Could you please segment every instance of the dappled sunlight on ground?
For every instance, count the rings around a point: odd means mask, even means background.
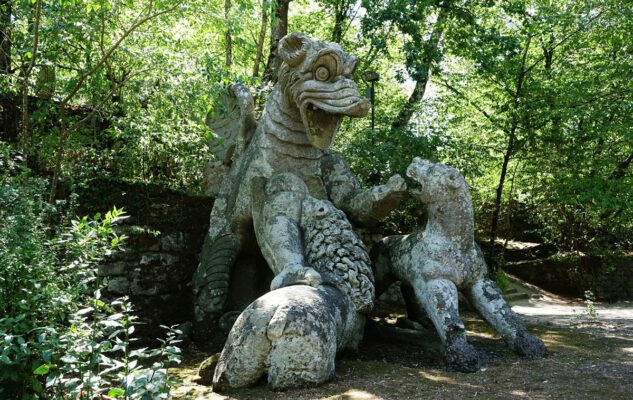
[[[477,389],[482,389],[482,387],[478,385],[474,385],[470,383],[466,382],[459,382],[459,375],[452,377],[448,376],[444,373],[439,371],[432,371],[428,372],[424,371],[419,371],[419,375],[424,379],[439,383],[444,383],[456,385],[460,385],[474,390]]]
[[[625,353],[633,354],[633,347],[625,347],[623,348],[620,349]]]
[[[354,389],[352,389],[342,394],[329,397],[324,400],[382,400],[382,397],[379,397],[365,391]]]
[[[320,387],[274,392],[263,386],[220,394],[213,393],[210,387],[197,384],[197,366],[207,355],[189,350],[184,365],[173,370],[185,382],[174,394],[174,399],[281,400],[343,400],[472,399],[633,399],[633,305],[628,303],[609,306],[597,305],[597,319],[591,320],[577,316],[582,310],[582,303],[555,302],[550,310],[550,303],[531,300],[532,304],[524,304],[515,311],[531,310],[523,315],[531,331],[545,342],[550,352],[548,358],[537,360],[525,360],[509,351],[500,337],[470,311],[463,314],[470,341],[486,358],[486,365],[477,373],[467,374],[445,370],[441,355],[436,351],[440,341],[433,332],[415,334],[407,338],[406,343],[395,340],[387,341],[366,336],[358,354],[345,356],[338,360],[335,380]],[[387,317],[393,324],[401,314],[394,313]],[[621,316],[632,315],[630,320]]]

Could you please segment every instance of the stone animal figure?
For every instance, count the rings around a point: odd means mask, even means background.
[[[374,297],[374,280],[370,260],[363,243],[353,230],[344,213],[333,206],[329,201],[319,200],[309,196],[303,202],[300,224],[303,232],[305,254],[309,265],[319,273],[324,284],[328,284],[336,287],[348,297],[356,311],[360,313],[368,313],[373,309]]]
[[[465,330],[458,311],[458,290],[462,291],[485,321],[501,335],[510,348],[519,354],[531,358],[546,356],[546,349],[541,340],[529,334],[517,315],[513,312],[504,300],[499,289],[493,281],[486,278],[486,265],[480,249],[474,241],[474,220],[471,197],[467,183],[458,171],[445,165],[415,158],[406,174],[420,185],[420,189],[411,193],[428,207],[428,220],[424,229],[409,235],[391,236],[383,239],[372,251],[377,281],[388,279],[391,274],[412,287],[419,306],[423,308],[432,321],[444,345],[448,365],[463,372],[475,372],[480,366],[480,360],[475,350],[467,341]]]
[[[364,325],[364,314],[372,310],[374,295],[373,276],[368,255],[345,215],[328,201],[316,199],[308,194],[308,189],[298,177],[285,172],[272,178],[266,186],[265,193],[256,193],[255,197],[266,195],[262,213],[270,215],[277,207],[299,205],[298,213],[305,252],[310,266],[319,274],[320,282],[315,287],[301,284],[284,287],[265,294],[247,307],[234,324],[217,364],[213,381],[214,390],[253,385],[266,373],[270,387],[278,389],[319,384],[333,377],[336,352],[345,349],[355,349],[361,339]],[[293,276],[297,283],[305,278],[300,274]],[[288,274],[284,279],[292,279],[293,274]]]
[[[225,310],[231,272],[238,257],[261,252],[275,276],[270,289],[301,282],[312,286],[320,284],[321,277],[306,261],[297,220],[288,202],[263,214],[264,201],[254,200],[253,193],[260,193],[253,183],[259,179],[265,179],[284,172],[291,172],[304,181],[312,197],[329,200],[356,224],[371,224],[395,208],[406,193],[405,181],[397,174],[384,185],[362,190],[359,183],[342,159],[329,149],[343,116],[358,117],[366,115],[369,107],[368,101],[361,97],[352,76],[356,67],[356,58],[345,53],[339,45],[311,39],[300,33],[293,33],[282,39],[278,47],[278,55],[282,61],[279,71],[279,81],[272,90],[261,118],[253,134],[253,119],[238,116],[240,121],[236,128],[242,136],[225,156],[230,158],[225,164],[229,170],[221,183],[210,217],[210,227],[203,246],[200,262],[193,278],[194,310],[197,339],[203,339],[216,331],[217,320]],[[237,108],[250,113],[251,107],[245,104],[243,91]],[[222,123],[225,133],[229,125]]]

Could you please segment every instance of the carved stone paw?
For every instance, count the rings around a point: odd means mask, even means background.
[[[299,265],[291,265],[284,268],[271,282],[271,290],[275,290],[284,287],[294,285],[302,284],[314,287],[322,283],[322,277],[317,271],[312,268]]]
[[[219,391],[254,385],[265,374],[272,389],[277,390],[318,385],[332,378],[334,374],[337,346],[341,345],[337,337],[338,328],[347,319],[335,305],[345,301],[340,292],[333,288],[315,288],[301,285],[284,288],[270,292],[256,300],[243,311],[230,332],[213,373],[213,391]]]
[[[398,173],[390,178],[386,184],[375,187],[372,190],[374,198],[374,201],[387,201],[391,202],[401,200],[406,194],[407,188],[406,183],[402,177]]]
[[[398,174],[395,175],[391,177],[390,177],[387,183],[387,185],[392,193],[405,192],[406,192],[407,188],[405,180]]]
[[[450,369],[462,372],[470,373],[478,371],[482,366],[482,361],[476,349],[465,340],[456,340],[446,346],[445,351],[445,355],[447,364]]]
[[[531,359],[536,359],[544,357],[548,354],[547,350],[543,342],[538,338],[532,335],[525,331],[518,333],[514,344],[514,351],[520,355],[526,358]]]

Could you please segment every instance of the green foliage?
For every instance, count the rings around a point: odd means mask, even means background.
[[[595,322],[598,316],[598,313],[595,306],[595,294],[590,290],[586,290],[584,293],[584,299],[585,309],[579,314],[574,316],[570,321],[570,327],[574,328],[583,323],[591,323]]]
[[[171,329],[161,348],[152,350],[131,348],[135,320],[129,302],[124,299],[108,303],[101,300],[100,291],[106,283],[97,275],[97,263],[111,252],[120,248],[125,237],[116,234],[112,226],[126,215],[120,210],[114,209],[106,214],[72,221],[71,226],[58,232],[49,228],[49,220],[60,216],[59,206],[53,207],[44,201],[45,180],[33,177],[26,171],[19,170],[8,146],[1,145],[0,164],[8,167],[0,176],[0,250],[0,367],[0,397],[6,399],[64,398],[91,399],[109,392],[121,394],[124,399],[166,398],[174,381],[166,373],[166,363],[179,361],[178,348],[174,346],[176,332]]]
[[[621,68],[630,68],[633,58],[620,38],[631,22],[620,2],[594,3],[526,3],[518,1],[491,8],[472,8],[478,22],[466,30],[472,39],[471,45],[466,45],[458,31],[448,31],[449,54],[442,66],[442,76],[435,80],[440,88],[439,114],[448,116],[446,136],[449,144],[439,156],[464,171],[474,190],[473,195],[482,227],[482,217],[489,221],[491,208],[500,180],[500,168],[504,155],[509,158],[501,219],[504,235],[511,235],[517,224],[539,227],[538,236],[564,249],[598,253],[617,248],[630,248],[632,191],[630,157],[633,152],[630,130],[631,97],[623,94],[630,89],[630,81]],[[517,221],[518,211],[529,218]]]
[[[590,319],[595,319],[597,316],[597,312],[595,308],[594,301],[595,303],[595,296],[593,292],[587,289],[584,293],[586,310],[585,310],[587,318]]]
[[[613,254],[629,251],[633,245],[632,116],[633,54],[630,33],[633,29],[630,4],[616,0],[598,1],[492,1],[362,0],[295,0],[290,4],[289,31],[302,31],[325,41],[340,35],[342,48],[360,57],[355,78],[361,90],[368,88],[360,73],[371,68],[381,75],[376,85],[376,130],[369,130],[369,118],[344,122],[336,146],[366,185],[382,183],[393,173],[403,174],[413,156],[430,157],[457,167],[471,184],[479,237],[490,236],[493,217],[498,210],[499,237],[552,242],[563,250],[595,254]],[[275,1],[235,0],[225,18],[224,0],[195,1],[125,2],[85,0],[43,2],[37,62],[26,83],[22,75],[33,55],[34,6],[32,1],[11,2],[11,15],[0,14],[0,30],[10,32],[10,72],[0,72],[0,96],[18,103],[23,83],[31,96],[29,159],[33,168],[48,174],[55,169],[55,156],[60,140],[60,102],[72,94],[82,76],[93,69],[66,108],[66,128],[77,127],[66,141],[61,171],[68,188],[101,176],[159,184],[196,194],[201,193],[204,164],[212,158],[206,144],[216,139],[203,122],[230,82],[238,81],[254,88],[260,109],[269,88],[252,74],[262,13],[274,10]],[[385,232],[405,231],[422,218],[419,205],[407,204],[385,223]],[[127,37],[123,35],[140,17],[172,7],[171,11],[146,22]],[[227,30],[232,36],[232,64],[227,66],[225,58]],[[408,107],[414,108],[403,126],[394,123]],[[423,96],[412,88],[431,77]],[[51,99],[37,98],[40,87],[53,94]],[[267,33],[262,61],[265,65],[270,39]],[[114,48],[106,63],[97,64],[108,50]],[[265,32],[269,32],[273,21],[270,17]],[[29,185],[45,185],[42,180]]]

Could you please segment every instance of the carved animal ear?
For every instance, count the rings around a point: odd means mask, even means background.
[[[305,58],[309,43],[309,38],[302,33],[294,32],[281,39],[278,46],[278,54],[282,60],[292,67],[299,65]]]

